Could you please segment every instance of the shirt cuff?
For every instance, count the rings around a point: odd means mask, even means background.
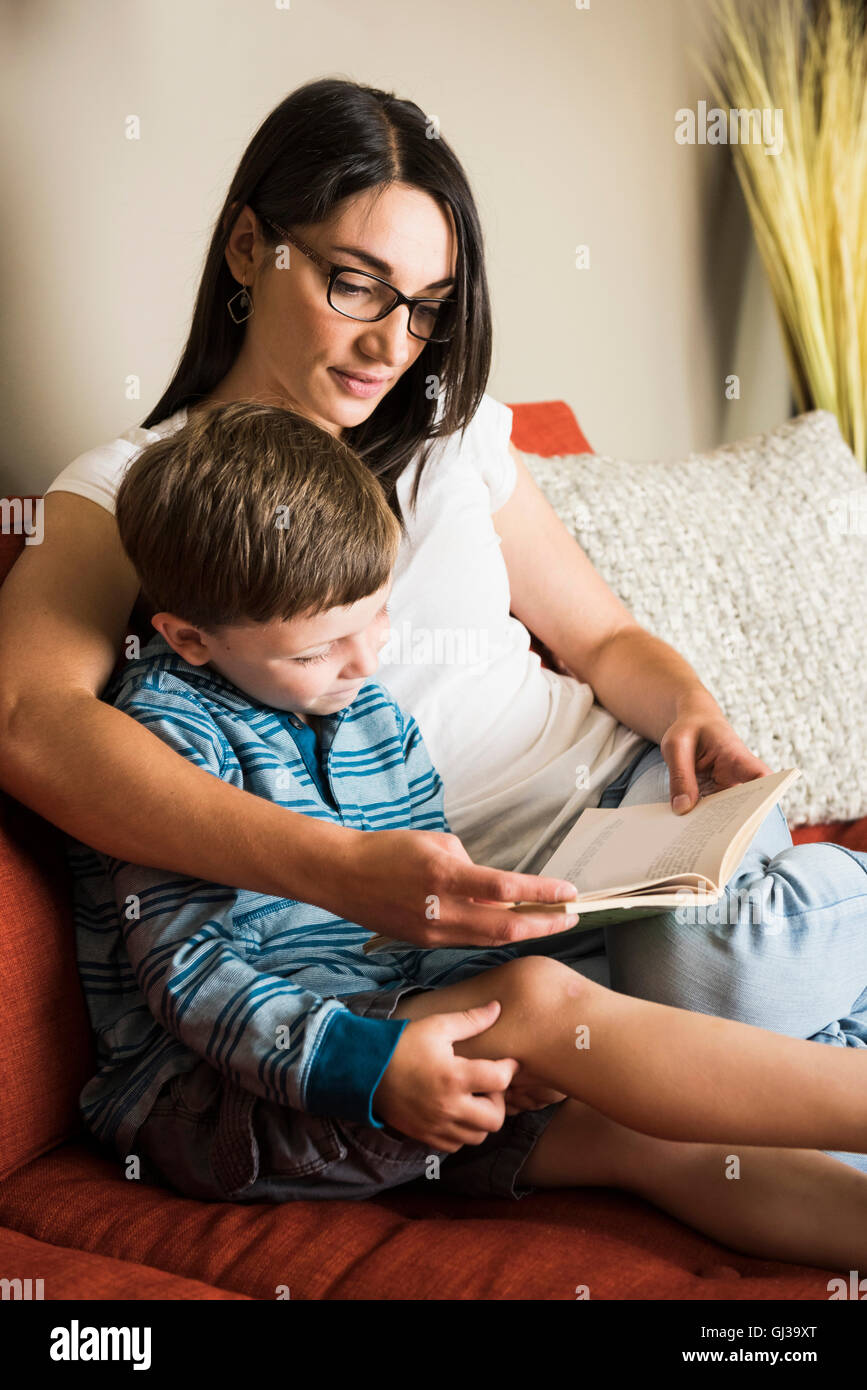
[[[389,1063],[401,1033],[410,1019],[377,1019],[359,1016],[344,1007],[332,1011],[330,1022],[318,1047],[305,1091],[304,1108],[310,1113],[355,1121],[381,1129],[384,1124],[373,1116],[372,1098]]]

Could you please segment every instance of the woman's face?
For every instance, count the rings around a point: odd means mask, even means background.
[[[265,245],[251,209],[245,208],[235,224],[226,257],[240,284],[245,272],[255,306],[238,359],[210,399],[254,399],[295,409],[335,435],[366,420],[424,350],[427,343],[408,334],[408,307],[401,305],[380,321],[366,323],[343,316],[327,304],[327,273],[296,248],[281,241],[282,253]],[[288,228],[326,259],[379,275],[409,296],[447,297],[454,292],[454,284],[434,285],[455,275],[454,238],[449,217],[428,194],[401,183],[348,198],[327,222]],[[372,395],[358,396],[341,381],[336,369],[383,379]],[[360,251],[386,264],[380,267],[361,257]]]

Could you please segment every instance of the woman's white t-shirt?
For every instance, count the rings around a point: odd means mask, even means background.
[[[445,817],[476,863],[537,872],[583,808],[597,806],[603,790],[649,742],[596,703],[590,685],[543,667],[523,624],[511,615],[508,576],[492,516],[508,500],[516,484],[516,466],[508,447],[513,412],[486,394],[466,431],[437,441],[423,470],[416,511],[409,506],[417,463],[410,463],[398,481],[398,495],[409,533],[400,546],[389,605],[391,636],[383,650],[377,677],[419,724],[434,766],[443,778]],[[184,407],[149,430],[134,427],[115,440],[84,453],[64,469],[46,490],[78,493],[113,513],[115,497],[126,468],[143,447],[183,426],[188,414]]]

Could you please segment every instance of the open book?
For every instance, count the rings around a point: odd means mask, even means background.
[[[558,904],[518,903],[499,904],[516,912],[579,912],[581,920],[571,931],[587,930],[634,917],[649,917],[672,908],[715,903],[722,895],[758,828],[771,809],[802,772],[794,767],[704,796],[686,815],[677,815],[666,802],[611,809],[586,808],[540,871],[542,876],[564,879],[576,885],[575,900]],[[364,952],[398,949],[427,949],[377,934],[364,944]]]

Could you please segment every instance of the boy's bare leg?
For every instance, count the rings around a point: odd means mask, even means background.
[[[478,1058],[516,1058],[527,1074],[550,1087],[585,1102],[621,1124],[659,1138],[714,1143],[867,1152],[867,1059],[860,1050],[831,1048],[743,1024],[621,995],[585,978],[563,963],[547,956],[525,956],[451,985],[408,997],[399,1003],[393,1017],[416,1018],[466,1009],[498,998],[502,1009],[496,1022],[483,1033],[453,1044],[457,1055]]]
[[[659,1139],[622,1126],[580,1101],[568,1099],[560,1104],[520,1170],[520,1181],[534,1187],[609,1186],[628,1189],[724,1245],[752,1256],[792,1261],[839,1271],[858,1267],[867,1248],[867,1175],[825,1154],[812,1150],[702,1144]]]

